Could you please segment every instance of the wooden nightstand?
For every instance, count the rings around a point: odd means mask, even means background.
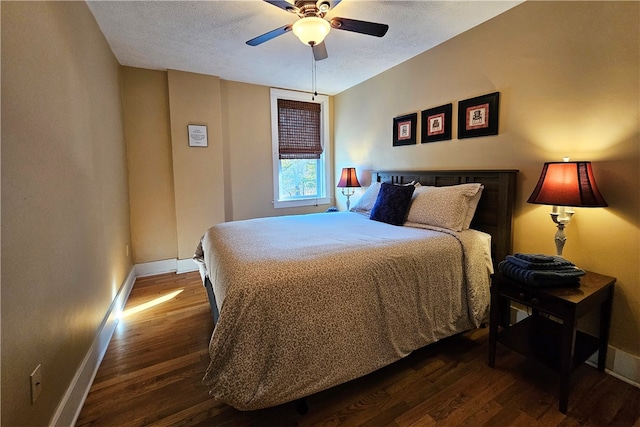
[[[590,272],[580,279],[580,287],[532,287],[510,279],[499,273],[492,275],[491,294],[489,355],[488,365],[494,368],[496,348],[498,342],[524,355],[544,363],[556,371],[560,375],[559,408],[562,413],[567,413],[571,372],[598,350],[598,369],[604,372],[607,350],[613,293],[615,278]],[[600,313],[599,338],[576,329],[578,319],[598,308]],[[509,323],[511,300],[531,308],[532,315],[514,324]]]

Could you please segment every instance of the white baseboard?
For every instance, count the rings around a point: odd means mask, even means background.
[[[128,298],[130,292],[135,282],[135,268],[131,268],[129,273],[110,306],[99,328],[95,339],[58,406],[49,424],[51,426],[73,426],[76,422],[102,360],[118,322],[118,318]]]
[[[135,265],[136,277],[143,277],[167,273],[171,272],[184,273],[198,270],[198,266],[193,259],[168,259],[165,260],[143,263]]]
[[[607,359],[605,365],[605,371],[615,377],[625,382],[638,388],[640,388],[640,357],[632,355],[614,347],[608,345],[607,354]],[[597,362],[598,354],[597,352],[588,359],[587,363],[592,366],[597,367]]]
[[[180,259],[178,260],[177,261],[177,273],[183,273],[195,271],[198,271],[198,266],[194,260],[192,259]]]

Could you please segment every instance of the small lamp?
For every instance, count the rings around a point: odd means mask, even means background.
[[[348,168],[343,168],[340,180],[337,187],[342,188],[342,194],[347,197],[347,212],[350,208],[350,198],[355,192],[354,188],[362,187],[361,186],[357,178],[357,177],[355,168],[352,167]]]
[[[552,205],[551,219],[556,223],[558,229],[555,235],[555,241],[557,255],[561,256],[566,238],[564,232],[565,226],[569,223],[574,212],[571,207],[608,207],[598,188],[592,170],[590,161],[569,162],[567,157],[564,162],[548,162],[544,164],[538,183],[527,201],[528,203]]]

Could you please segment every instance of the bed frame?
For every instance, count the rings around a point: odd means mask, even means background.
[[[492,238],[492,257],[494,266],[512,252],[512,224],[516,193],[517,170],[479,170],[471,171],[449,170],[433,171],[380,171],[372,173],[372,180],[379,182],[384,182],[396,184],[404,184],[414,181],[430,186],[445,186],[469,183],[480,183],[485,186],[473,220],[471,224],[471,228],[490,234]]]

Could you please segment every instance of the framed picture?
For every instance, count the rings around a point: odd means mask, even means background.
[[[393,146],[398,146],[416,144],[417,113],[414,113],[393,118]]]
[[[461,101],[458,104],[458,139],[492,135],[498,135],[498,128],[499,92],[493,93]]]
[[[188,138],[190,147],[208,147],[207,130],[207,125],[188,125]]]
[[[421,111],[421,143],[426,143],[446,140],[450,140],[452,137],[451,124],[452,126],[452,103],[450,103],[445,105]]]

